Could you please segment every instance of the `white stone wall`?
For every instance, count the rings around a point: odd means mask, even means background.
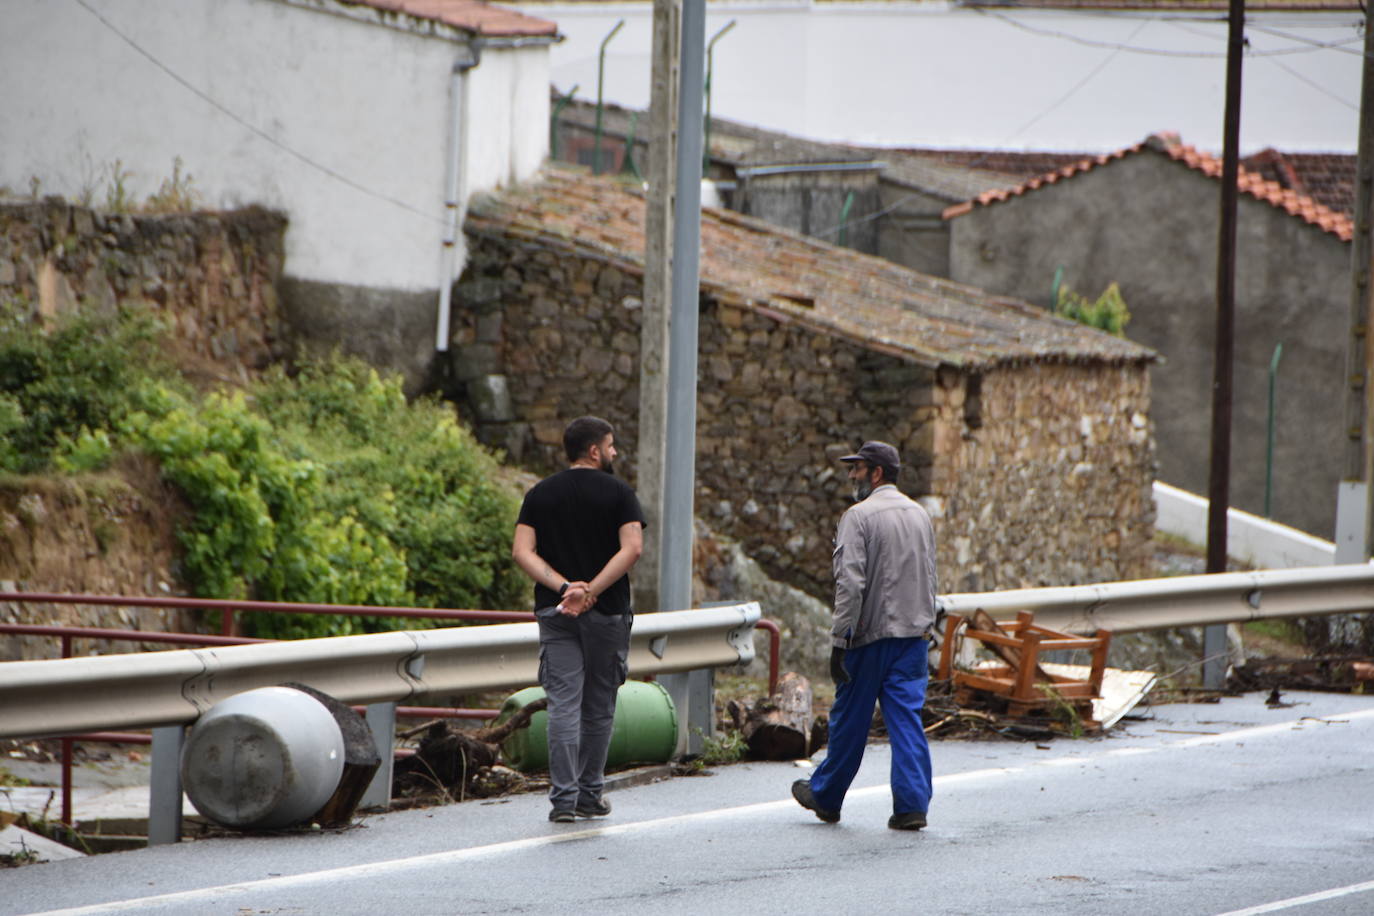
[[[469,56],[458,32],[436,28],[430,36],[398,26],[403,21],[330,0],[311,5],[270,0],[88,0],[88,6],[49,0],[5,0],[0,9],[0,117],[6,142],[0,144],[0,185],[12,194],[28,194],[36,181],[40,192],[103,205],[118,162],[130,194],[139,201],[157,190],[179,157],[205,207],[228,208],[257,203],[287,213],[286,274],[299,279],[385,289],[418,291],[437,288],[450,112],[450,74],[456,61]],[[468,194],[530,175],[545,155],[548,127],[548,47],[484,48],[480,65],[470,72],[464,103]]]

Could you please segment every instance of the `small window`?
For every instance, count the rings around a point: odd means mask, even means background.
[[[966,395],[964,405],[964,420],[967,427],[972,429],[980,428],[982,424],[981,413],[981,398],[982,376],[975,374],[967,376],[966,385]]]

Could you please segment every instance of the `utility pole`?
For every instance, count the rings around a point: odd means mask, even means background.
[[[1374,216],[1374,30],[1366,13],[1359,126],[1352,257],[1352,290],[1347,360],[1346,433],[1342,479],[1338,487],[1336,528],[1335,532],[1336,564],[1364,563],[1374,549],[1371,527],[1374,511],[1369,484],[1374,453],[1371,443],[1374,405],[1369,404],[1369,375],[1374,362],[1368,330],[1374,313],[1374,297],[1371,293],[1371,271],[1374,266],[1374,250],[1371,246],[1371,220]]]
[[[700,236],[700,197],[705,30],[705,0],[655,0],[650,195],[647,203],[645,299],[641,343],[641,491],[654,508],[647,509],[659,545],[647,562],[657,565],[653,610],[678,610],[690,608],[693,559]],[[661,677],[679,711],[679,751],[696,751],[714,728],[710,670]],[[645,445],[657,454],[657,460],[643,455]],[[651,460],[656,466],[644,473]]]
[[[676,193],[678,135],[677,122],[682,0],[653,0],[652,64],[647,189],[645,266],[641,326],[639,434],[637,446],[637,490],[649,523],[643,555],[636,571],[634,589],[637,610],[652,612],[664,609],[660,591],[659,559],[661,554],[665,461],[667,446],[667,415],[669,340],[673,279],[673,236]]]
[[[1236,234],[1242,58],[1244,35],[1244,0],[1229,0],[1226,82],[1216,295],[1217,309],[1212,408],[1212,433],[1209,490],[1207,573],[1226,572],[1227,554],[1233,384]],[[1204,631],[1203,685],[1210,689],[1221,689],[1225,681],[1227,646],[1227,627],[1223,624],[1207,626]]]

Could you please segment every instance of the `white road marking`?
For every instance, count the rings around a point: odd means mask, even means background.
[[[1356,884],[1256,906],[1240,910],[1229,911],[1218,916],[1257,916],[1261,914],[1274,912],[1360,893],[1374,891],[1374,880]]]
[[[206,903],[230,893],[315,886],[343,879],[379,878],[417,867],[440,866],[592,838],[756,814],[797,807],[791,798],[535,837],[425,855],[355,865],[91,905],[32,913],[27,916],[82,916],[133,911],[156,905]],[[1037,768],[1088,764],[1100,758],[1156,752],[1164,750],[1236,741],[1300,729],[1311,724],[1340,725],[1374,716],[1374,708],[1326,719],[1306,718],[1163,743],[1155,747],[1117,749],[1089,755],[1048,758],[1017,767],[995,767],[934,777],[937,788],[993,779],[1023,773]],[[1318,894],[1266,906],[1274,909],[1256,908],[1222,916],[1263,913],[1329,897]],[[850,791],[848,799],[889,793],[886,783]],[[1374,889],[1374,882],[1321,893],[1334,896]]]

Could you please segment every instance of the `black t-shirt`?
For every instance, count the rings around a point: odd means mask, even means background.
[[[595,469],[569,468],[542,480],[526,494],[517,521],[535,529],[537,553],[569,581],[591,581],[620,548],[619,531],[624,524],[635,522],[645,525],[644,515],[633,489],[617,477]],[[627,576],[623,576],[599,596],[593,610],[608,614],[631,614],[630,584]],[[534,591],[535,609],[549,607],[558,603],[559,597],[555,591],[537,583]]]

